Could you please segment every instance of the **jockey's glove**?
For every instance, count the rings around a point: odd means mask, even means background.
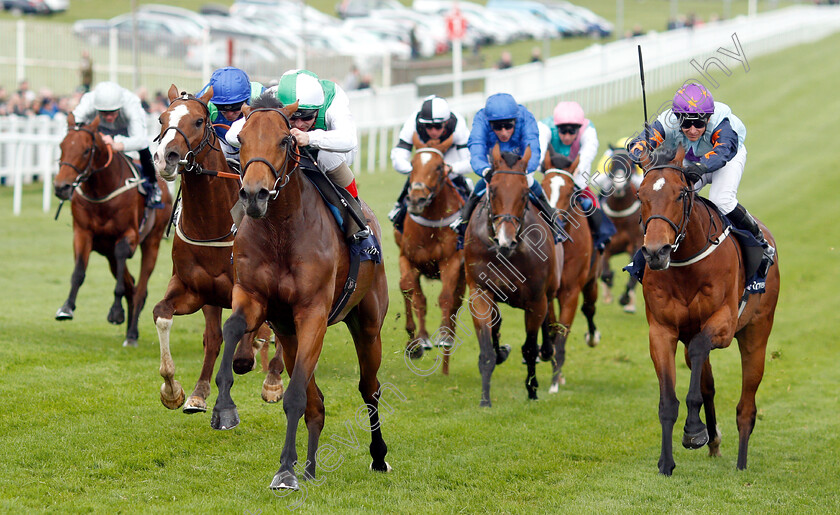
[[[690,183],[693,184],[699,182],[702,178],[702,176],[709,172],[707,166],[701,163],[697,162],[689,162],[683,167],[683,172]]]

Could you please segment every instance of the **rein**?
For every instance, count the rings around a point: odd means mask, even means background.
[[[442,164],[436,168],[439,179],[434,188],[430,188],[427,184],[419,181],[412,182],[409,189],[424,189],[429,191],[429,195],[419,206],[423,211],[432,203],[434,199],[443,189],[445,184],[448,182],[455,188],[445,171],[444,153],[437,149],[432,147],[425,147],[417,150],[415,155],[422,153],[432,153],[439,156],[442,160]],[[442,221],[440,220],[431,220],[420,217],[416,215],[410,215],[412,219],[419,224],[428,227],[441,227],[450,223],[443,223],[447,220],[455,221],[456,216],[451,216]],[[418,220],[422,220],[428,223],[424,223]],[[428,222],[432,222],[431,226]],[[435,225],[438,223],[442,225]]]
[[[279,195],[281,189],[288,185],[291,174],[299,168],[301,154],[297,150],[297,143],[295,138],[289,132],[281,141],[281,146],[285,148],[285,154],[283,162],[279,168],[281,171],[288,168],[290,156],[293,156],[292,160],[294,167],[291,171],[282,176],[268,159],[260,157],[256,157],[249,160],[242,168],[242,176],[244,177],[249,166],[255,162],[264,163],[271,171],[276,179],[272,190],[268,193],[275,195],[271,200],[276,200]],[[275,112],[281,115],[286,124],[286,127],[290,130],[291,124],[286,114],[281,110],[277,108],[258,108],[252,110],[246,118],[246,122],[255,112]],[[283,183],[277,186],[281,179],[285,179]]]
[[[676,233],[675,241],[672,247],[672,253],[676,252],[680,244],[685,237],[694,202],[694,194],[690,188],[684,187],[681,191],[677,200],[682,200],[683,206],[683,216],[679,226],[668,218],[662,215],[651,215],[643,224],[643,235],[646,234],[649,223],[656,219],[661,219],[668,223]],[[682,173],[681,169],[676,168],[669,164],[650,167],[645,170],[645,175],[652,170],[663,169],[669,169]]]

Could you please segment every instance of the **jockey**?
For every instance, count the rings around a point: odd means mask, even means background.
[[[424,143],[430,140],[444,141],[452,136],[454,141],[444,155],[444,160],[449,178],[464,197],[468,196],[472,189],[471,181],[462,176],[471,172],[470,155],[467,146],[470,133],[465,120],[460,114],[451,112],[446,99],[432,95],[424,99],[420,109],[405,122],[399,134],[399,140],[390,155],[393,167],[398,173],[408,176],[412,170],[411,160],[414,134]],[[409,181],[407,177],[404,187],[389,216],[396,229],[401,232],[407,209],[405,201],[408,191]]]
[[[489,155],[495,145],[499,143],[501,152],[512,152],[520,156],[524,155],[526,148],[530,147],[531,155],[527,167],[527,180],[531,193],[530,198],[535,205],[544,215],[557,239],[557,228],[553,222],[556,212],[549,204],[539,182],[534,180],[533,174],[540,166],[539,141],[539,133],[536,120],[527,108],[517,103],[512,95],[505,93],[500,93],[489,96],[484,107],[476,113],[468,143],[473,171],[481,177],[472,193],[463,207],[460,218],[451,225],[459,233],[459,247],[462,242],[472,213],[486,190],[485,174],[491,170],[489,159]]]
[[[289,70],[282,75],[277,86],[270,89],[285,106],[298,102],[298,110],[291,115],[291,132],[302,152],[301,166],[319,169],[337,186],[346,190],[355,201],[347,201],[347,208],[354,212],[355,216],[348,216],[345,224],[346,236],[350,242],[358,242],[370,236],[369,228],[359,226],[355,219],[365,220],[359,201],[355,178],[350,168],[358,144],[356,126],[350,111],[349,98],[339,85],[329,80],[319,79],[317,75],[307,70]],[[244,118],[234,123],[226,136],[227,142],[239,148],[238,134],[245,122]]]
[[[78,105],[73,111],[76,124],[90,124],[98,115],[100,120],[99,130],[105,143],[115,151],[138,151],[141,164],[141,171],[145,180],[144,187],[147,207],[158,209],[164,208],[161,198],[161,192],[158,186],[146,129],[147,114],[142,107],[139,96],[113,82],[101,82],[90,92],[83,95]]]
[[[628,143],[633,139],[629,137],[624,137],[613,143],[608,144],[608,148],[602,155],[596,167],[596,174],[591,178],[591,183],[596,185],[599,189],[599,193],[602,197],[608,195],[614,188],[616,183],[625,182],[628,178],[633,186],[638,190],[643,178],[643,171],[637,164],[633,164],[632,169],[628,171],[627,167],[619,166],[615,163],[611,171],[605,170],[617,151],[622,150],[626,150]]]
[[[577,188],[583,192],[575,197],[585,213],[598,251],[603,249],[615,231],[614,227],[603,226],[605,218],[603,212],[598,204],[597,198],[588,185],[591,175],[592,164],[597,154],[599,143],[596,129],[590,120],[586,119],[583,108],[576,102],[558,102],[551,116],[539,121],[541,161],[542,164],[550,146],[554,152],[566,156],[572,161],[579,158],[578,166],[573,172],[574,181]]]
[[[211,85],[213,89],[213,96],[208,104],[211,122],[220,142],[226,158],[239,162],[239,149],[228,144],[225,137],[229,129],[230,124],[243,117],[241,111],[243,103],[250,105],[250,100],[257,97],[266,89],[258,82],[252,82],[243,70],[233,67],[224,67],[214,71],[208,84],[203,87],[196,97],[200,97]]]
[[[765,239],[756,221],[737,199],[737,190],[745,167],[747,151],[744,145],[747,130],[741,120],[733,114],[729,106],[714,100],[711,94],[701,83],[690,83],[678,89],[673,99],[672,108],[662,113],[652,125],[648,137],[641,135],[630,142],[628,148],[635,160],[640,161],[645,151],[656,148],[662,144],[672,147],[680,145],[687,149],[684,161],[684,171],[688,180],[694,184],[694,190],[698,191],[707,184],[711,184],[709,198],[732,223],[736,228],[749,231],[761,244],[764,250],[764,260],[769,266],[774,262],[775,250]]]

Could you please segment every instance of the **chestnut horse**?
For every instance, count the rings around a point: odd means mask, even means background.
[[[176,221],[172,253],[172,276],[163,299],[155,306],[153,314],[159,337],[161,354],[160,374],[164,379],[160,394],[162,403],[169,409],[176,409],[184,404],[184,413],[206,412],[206,400],[211,390],[210,381],[222,341],[221,308],[230,308],[233,285],[233,266],[231,262],[234,233],[231,209],[238,199],[239,175],[231,171],[212,127],[207,103],[213,95],[212,86],[200,99],[185,93],[180,94],[173,84],[168,93],[170,105],[160,117],[161,129],[158,148],[154,156],[157,171],[164,180],[173,181],[181,175],[180,217]],[[184,403],[184,390],[174,376],[175,369],[169,346],[173,315],[195,314],[201,308],[206,322],[203,337],[204,358],[200,376],[193,392]],[[262,397],[267,402],[278,402],[283,396],[282,372],[283,362],[278,348],[272,361],[262,388]],[[258,339],[250,332],[244,337],[232,366],[239,375],[252,370],[254,361],[252,342],[258,345],[266,340],[269,331],[266,327]],[[263,369],[267,362],[263,353]]]
[[[114,300],[107,317],[108,323],[122,324],[126,319],[121,298],[126,297],[128,321],[124,346],[137,347],[139,315],[146,301],[148,280],[155,266],[161,240],[172,210],[170,193],[160,180],[164,209],[149,210],[149,223],[144,223],[144,197],[137,189],[143,180],[123,154],[116,154],[104,142],[98,130],[100,122],[98,115],[89,125],[76,125],[74,116],[70,114],[67,119],[68,131],[60,145],[61,153],[58,172],[54,180],[55,195],[62,201],[70,200],[73,219],[73,241],[75,264],[68,298],[56,314],[56,320],[71,320],[74,315],[77,293],[84,280],[91,250],[106,257],[116,281]],[[127,260],[133,256],[139,244],[142,254],[140,274],[136,285],[127,265]]]
[[[691,371],[686,403],[688,409],[682,443],[686,448],[697,449],[708,443],[710,456],[719,456],[720,436],[714,406],[715,387],[709,355],[711,349],[728,348],[734,336],[738,340],[742,367],[742,386],[736,416],[739,439],[737,469],[746,469],[748,444],[756,419],[755,395],[763,375],[766,345],[772,327],[780,282],[778,265],[771,267],[767,275],[765,293],[751,295],[739,316],[739,305],[745,286],[744,256],[740,246],[727,233],[718,212],[699,200],[682,172],[684,149],[680,146],[675,155],[657,154],[643,157],[645,176],[638,193],[643,221],[644,243],[641,250],[647,264],[642,281],[649,330],[650,352],[659,382],[659,417],[662,429],[661,455],[658,464],[660,474],[671,475],[675,465],[672,453],[672,434],[679,406],[675,391],[676,372],[675,357],[678,341],[685,343],[685,359]],[[704,408],[708,430],[699,417],[701,404]],[[762,226],[765,237],[775,247],[772,235]],[[715,437],[709,440],[710,431]]]
[[[601,259],[602,265],[601,279],[604,284],[604,303],[612,303],[611,289],[614,275],[609,263],[612,256],[626,253],[631,259],[641,247],[643,240],[639,211],[640,203],[637,197],[637,189],[631,180],[631,175],[636,169],[626,149],[614,149],[612,157],[605,166],[605,171],[611,179],[612,190],[603,192],[602,209],[616,227],[616,233],[606,246]],[[636,277],[631,275],[619,300],[625,312],[636,313],[635,295]]]
[[[421,288],[420,276],[441,280],[442,288],[438,301],[442,314],[440,329],[433,342],[446,346],[452,343],[454,334],[455,314],[461,306],[465,283],[463,250],[457,250],[457,234],[448,226],[458,217],[463,201],[447,174],[447,167],[443,157],[453,141],[454,135],[443,141],[431,140],[424,145],[415,134],[414,145],[417,150],[413,156],[407,200],[408,214],[403,233],[395,230],[395,239],[400,250],[400,286],[405,300],[406,320],[406,330],[409,336],[406,352],[413,358],[422,357],[424,346],[432,347],[425,324],[426,300]],[[449,353],[444,351],[442,372],[448,374]],[[412,309],[416,314],[419,324],[419,332],[415,333],[416,329]]]
[[[377,374],[381,360],[381,329],[388,307],[388,292],[383,262],[361,261],[354,289],[345,289],[350,268],[350,253],[343,234],[316,188],[303,175],[298,164],[299,152],[290,128],[289,116],[297,110],[298,103],[283,107],[270,92],[242,109],[248,119],[239,135],[243,171],[242,188],[239,193],[247,214],[240,227],[234,245],[235,280],[232,304],[233,312],[224,325],[224,352],[216,380],[219,392],[211,424],[214,429],[229,429],[238,425],[238,413],[229,392],[233,379],[231,369],[234,347],[245,332],[256,330],[266,319],[272,325],[281,344],[290,378],[283,404],[287,419],[285,443],[281,455],[281,464],[270,485],[270,489],[298,489],[299,483],[293,468],[298,458],[295,443],[299,419],[304,415],[309,436],[304,478],[315,478],[316,452],[325,417],[324,398],[315,381],[314,375],[328,325],[344,320],[353,337],[360,369],[359,389],[368,410],[371,432],[371,469],[382,472],[391,470],[385,459],[387,447],[383,439],[377,409],[381,392]],[[381,230],[370,208],[362,205],[372,231],[380,238]],[[334,311],[337,301],[341,307]]]
[[[565,346],[576,312],[579,296],[583,294],[582,312],[587,318],[588,330],[583,337],[590,347],[596,346],[600,340],[600,334],[594,323],[595,306],[598,296],[598,279],[600,264],[597,253],[594,248],[592,236],[585,215],[577,205],[575,192],[574,175],[568,170],[576,170],[578,159],[573,162],[561,154],[549,155],[547,152],[544,166],[545,174],[542,184],[550,205],[558,209],[566,231],[570,237],[563,245],[563,272],[557,296],[560,308],[558,335],[554,340],[553,375],[549,393],[558,393],[560,384],[566,384],[561,370],[565,360]]]
[[[541,327],[547,316],[551,327],[556,323],[553,302],[560,284],[563,259],[563,248],[561,244],[554,244],[552,233],[546,222],[530,206],[528,181],[526,172],[531,150],[527,148],[522,158],[506,153],[503,159],[498,144],[492,150],[493,170],[486,174],[487,190],[485,197],[474,212],[467,228],[464,245],[467,281],[470,288],[470,308],[479,342],[479,369],[482,380],[482,392],[480,406],[491,407],[490,382],[494,367],[506,360],[511,347],[499,345],[499,331],[501,323],[497,300],[525,311],[526,340],[521,350],[527,366],[526,387],[529,399],[537,399],[536,359],[539,352],[544,360],[550,359],[553,348],[550,340],[543,343],[543,348],[538,350],[537,339]]]

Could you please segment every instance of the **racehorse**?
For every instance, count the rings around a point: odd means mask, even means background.
[[[175,222],[175,235],[172,248],[173,271],[164,298],[154,307],[153,314],[159,337],[161,353],[160,373],[165,382],[161,387],[161,401],[168,409],[176,409],[184,404],[184,413],[206,412],[206,399],[211,390],[210,381],[222,341],[221,308],[230,308],[234,274],[231,258],[233,247],[234,229],[231,209],[238,199],[239,175],[231,171],[212,127],[207,104],[213,93],[212,87],[199,98],[182,93],[173,84],[168,92],[170,106],[160,117],[161,131],[157,139],[161,142],[153,158],[157,171],[164,180],[173,181],[181,175],[180,217]],[[173,315],[194,314],[200,308],[206,321],[203,339],[204,357],[202,369],[194,390],[185,403],[183,387],[174,378],[175,369],[169,346]],[[278,348],[271,362],[262,389],[262,398],[267,402],[278,402],[283,396],[282,372],[285,368]],[[241,375],[250,371],[254,363],[254,333],[248,333],[243,339],[233,363],[234,370]],[[268,336],[266,328],[256,343],[264,342]]]
[[[612,303],[611,289],[614,276],[609,264],[610,257],[624,253],[631,257],[641,248],[643,239],[639,216],[640,203],[637,197],[637,189],[630,179],[635,166],[630,160],[628,152],[623,149],[614,149],[612,157],[605,166],[605,171],[611,179],[612,189],[604,194],[602,205],[603,210],[616,227],[616,233],[606,246],[601,259],[601,279],[604,284],[604,303]],[[631,275],[619,300],[625,312],[635,314],[635,287],[638,281]]]
[[[139,335],[138,320],[146,299],[148,280],[155,266],[161,240],[172,209],[170,192],[158,180],[162,193],[163,209],[145,211],[143,195],[137,189],[143,180],[123,154],[114,152],[103,140],[98,130],[100,122],[98,115],[89,125],[77,125],[71,112],[67,119],[68,131],[60,145],[61,153],[58,172],[54,180],[54,194],[62,201],[70,200],[73,219],[73,241],[75,264],[68,298],[56,314],[56,320],[71,320],[74,315],[77,293],[84,280],[91,250],[107,257],[111,272],[115,278],[114,300],[107,317],[108,322],[121,325],[126,318],[121,299],[126,296],[128,321],[124,346],[136,347]],[[136,284],[127,266],[127,260],[133,256],[139,244],[142,253],[140,274]]]
[[[553,302],[560,284],[563,259],[563,248],[561,244],[554,245],[552,233],[547,224],[530,206],[529,191],[526,171],[531,152],[529,147],[522,158],[506,153],[503,159],[497,143],[492,152],[493,169],[485,174],[487,193],[473,214],[468,225],[464,244],[467,281],[470,288],[470,309],[480,345],[479,368],[482,380],[482,392],[480,406],[491,407],[490,380],[495,366],[503,362],[509,354],[510,346],[499,346],[499,331],[501,323],[497,300],[525,311],[526,338],[522,351],[527,367],[526,388],[529,399],[537,399],[538,384],[535,367],[538,352],[544,360],[550,359],[554,343],[548,339],[538,351],[537,337],[544,320],[548,317],[550,327],[556,323]]]
[[[447,174],[447,167],[443,157],[452,144],[454,135],[443,141],[432,140],[423,145],[415,133],[414,145],[417,150],[412,160],[407,201],[409,215],[404,224],[403,234],[395,229],[395,239],[400,250],[400,287],[405,300],[406,320],[406,330],[409,336],[406,352],[413,358],[422,357],[424,344],[431,346],[425,324],[426,308],[426,298],[421,290],[420,275],[441,280],[442,288],[438,301],[442,314],[439,336],[434,343],[451,344],[454,336],[455,313],[461,306],[465,283],[463,250],[457,250],[457,234],[448,227],[458,216],[464,202]],[[444,352],[442,372],[448,374],[449,353]],[[416,329],[412,309],[416,314],[419,324],[419,332],[415,333]]]
[[[778,265],[769,268],[764,294],[751,294],[739,313],[739,305],[746,282],[745,253],[729,234],[718,212],[694,193],[681,168],[685,152],[680,146],[677,151],[642,157],[645,176],[638,193],[643,221],[644,242],[642,253],[647,264],[642,281],[649,330],[650,352],[659,382],[659,417],[662,429],[662,447],[658,465],[660,474],[671,475],[675,465],[672,454],[672,434],[679,406],[675,391],[676,372],[675,355],[678,340],[685,344],[685,359],[691,371],[686,403],[688,409],[682,444],[687,448],[696,449],[708,443],[710,456],[719,456],[720,436],[714,406],[714,382],[709,355],[711,349],[729,347],[733,337],[738,339],[742,368],[742,389],[736,417],[739,439],[737,469],[746,469],[748,443],[756,418],[755,395],[763,375],[766,345],[772,327],[780,282]],[[762,226],[765,237],[775,247],[775,242],[767,228]],[[699,417],[701,404],[704,408],[708,430]],[[709,432],[716,436],[709,441]]]
[[[368,410],[371,432],[371,469],[382,472],[391,470],[385,459],[387,447],[383,439],[377,409],[381,392],[377,374],[381,360],[381,328],[389,303],[384,264],[366,260],[359,263],[354,289],[345,287],[350,269],[350,253],[343,234],[313,184],[303,177],[299,164],[300,155],[288,117],[297,110],[297,102],[285,107],[269,92],[253,102],[253,107],[242,107],[247,119],[239,135],[243,172],[242,187],[239,194],[246,211],[234,244],[234,265],[236,272],[232,304],[233,312],[224,325],[224,353],[216,379],[219,392],[211,424],[214,429],[229,429],[238,425],[238,413],[229,392],[234,379],[230,369],[234,347],[246,331],[252,331],[268,319],[281,343],[290,378],[283,404],[287,419],[286,437],[281,456],[281,464],[270,485],[270,489],[298,489],[298,480],[293,468],[297,460],[295,441],[299,419],[304,413],[309,439],[304,477],[315,478],[316,454],[325,416],[324,397],[313,378],[328,324],[344,321],[353,337],[360,368],[359,389]],[[370,208],[362,204],[372,232],[379,238],[381,230]]]
[[[560,285],[557,295],[560,307],[558,335],[554,340],[553,375],[549,393],[558,393],[560,384],[566,384],[561,370],[565,360],[565,346],[575,315],[579,297],[583,292],[583,304],[580,311],[587,317],[588,330],[583,337],[590,347],[596,346],[600,340],[600,334],[594,323],[595,306],[598,296],[598,279],[600,265],[588,224],[583,213],[577,205],[575,193],[574,175],[568,170],[576,170],[578,159],[572,162],[564,155],[547,153],[544,164],[545,174],[542,184],[550,205],[558,209],[569,238],[563,245],[563,267]],[[546,320],[543,331],[550,331]]]

